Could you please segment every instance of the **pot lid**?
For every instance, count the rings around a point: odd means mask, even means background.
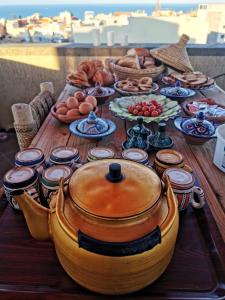
[[[196,118],[192,118],[185,120],[181,123],[181,128],[186,134],[198,137],[208,137],[212,136],[215,132],[215,128],[212,123],[204,119],[204,114],[203,112],[199,112]]]
[[[136,148],[129,148],[131,149],[127,149],[122,152],[122,156],[124,159],[131,160],[138,162],[144,162],[148,161],[148,156],[147,152],[144,151],[144,150]]]
[[[62,177],[65,181],[69,179],[72,174],[72,172],[71,168],[65,165],[55,165],[57,166],[50,167],[44,170],[42,177],[42,181],[46,184],[50,182],[51,183],[58,183]]]
[[[15,161],[21,165],[26,165],[30,164],[30,165],[39,163],[43,161],[44,159],[44,155],[42,151],[40,149],[36,148],[30,148],[26,149],[17,153],[15,157]]]
[[[51,159],[53,159],[55,161],[66,161],[74,159],[78,157],[79,155],[79,150],[73,147],[58,147],[54,149],[51,154]]]
[[[177,151],[169,149],[164,149],[166,150],[161,150],[156,153],[156,159],[162,163],[174,165],[175,164],[181,164],[179,163],[183,162],[183,158],[182,154]]]
[[[188,172],[183,169],[179,168],[169,168],[165,170],[164,175],[168,175],[172,186],[173,188],[188,189],[194,186],[194,178],[191,173]]]
[[[77,126],[77,130],[81,133],[83,134],[94,135],[98,135],[106,132],[109,128],[109,126],[107,122],[103,119],[97,117],[93,111],[91,111],[88,116],[88,118],[86,118],[79,122]]]
[[[161,181],[155,172],[141,164],[127,160],[115,159],[106,159],[88,163],[80,168],[73,174],[69,183],[69,190],[71,197],[78,207],[90,214],[101,217],[108,218],[123,218],[133,216],[141,213],[153,206],[160,196],[161,192]]]
[[[97,147],[90,149],[88,153],[88,157],[93,160],[96,159],[100,159],[113,158],[115,154],[113,150],[109,148],[103,147]]]

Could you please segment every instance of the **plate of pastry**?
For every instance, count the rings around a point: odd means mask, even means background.
[[[207,89],[213,87],[215,83],[215,80],[209,77],[201,72],[197,71],[193,72],[187,72],[182,74],[175,72],[173,72],[168,75],[166,75],[162,77],[162,81],[164,84],[173,86],[174,85],[178,82],[180,83],[181,87],[186,88],[198,90],[201,89]]]
[[[100,60],[85,60],[80,62],[76,71],[71,73],[67,75],[66,80],[69,84],[73,85],[80,88],[88,88],[96,85],[97,84],[103,86],[109,86],[113,85],[115,81],[113,76],[112,73],[105,69],[104,65],[103,64]]]
[[[159,88],[159,86],[155,83],[153,82],[152,78],[148,77],[143,77],[139,79],[131,79],[129,78],[125,80],[117,81],[114,85],[114,89],[119,93],[122,95],[126,96],[141,95],[150,94],[156,92]]]
[[[148,123],[152,122],[156,122],[158,123],[163,120],[166,121],[177,116],[181,110],[181,108],[177,101],[173,101],[162,95],[149,94],[151,95],[131,96],[127,96],[115,99],[115,100],[110,102],[109,108],[113,114],[123,119],[126,119],[130,121],[137,121],[138,117],[142,116],[144,122]]]

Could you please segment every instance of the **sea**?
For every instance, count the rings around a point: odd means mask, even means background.
[[[152,4],[146,4],[142,3],[138,4],[120,4],[92,4],[94,5],[87,4],[77,4],[71,5],[72,4],[51,5],[0,5],[0,18],[11,19],[20,18],[18,17],[24,18],[31,15],[35,13],[39,13],[45,17],[50,17],[59,15],[60,12],[65,11],[69,11],[77,18],[82,20],[84,15],[84,11],[93,11],[97,14],[98,13],[105,13],[124,12],[141,10],[145,10],[150,16],[156,5]],[[168,9],[173,10],[179,12],[179,11],[188,12],[197,9],[197,4],[179,4],[162,4],[160,9]]]

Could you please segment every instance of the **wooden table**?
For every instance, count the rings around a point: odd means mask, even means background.
[[[186,144],[182,135],[174,128],[172,120],[168,124],[168,132],[173,138],[175,144],[174,148],[183,153],[186,162],[192,167],[199,182],[205,192],[207,204],[202,210],[194,211],[190,206],[185,214],[180,215],[180,227],[174,256],[166,272],[153,284],[143,290],[131,295],[122,296],[116,298],[127,299],[207,299],[225,297],[225,186],[225,174],[215,167],[212,162],[215,141],[211,141],[202,146],[193,146]],[[59,263],[54,250],[54,246],[51,241],[41,242],[35,240],[30,236],[22,214],[14,211],[9,205],[1,212],[0,221],[1,236],[0,241],[0,299],[7,299],[110,299],[115,297],[100,296],[81,287],[68,277]],[[131,123],[113,116],[108,109],[108,103],[100,107],[100,112],[103,117],[112,119],[117,124],[117,131],[112,135],[98,142],[92,142],[76,137],[70,133],[67,126],[60,123],[49,114],[30,146],[42,148],[47,158],[54,147],[65,145],[72,146],[79,148],[82,160],[86,159],[87,150],[95,146],[108,146],[115,150],[117,158],[121,156],[121,144],[126,138],[126,130],[130,127]],[[225,93],[216,87],[197,96],[211,97],[225,104]],[[58,100],[64,100],[75,92],[73,87],[66,85]],[[150,126],[154,132],[156,126]],[[150,155],[150,160],[154,159],[154,155]]]

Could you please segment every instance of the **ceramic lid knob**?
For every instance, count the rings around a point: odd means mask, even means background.
[[[117,163],[113,163],[109,165],[109,172],[106,176],[107,179],[112,182],[118,182],[122,181],[123,177],[121,170],[121,165]]]
[[[166,131],[166,123],[164,122],[160,122],[158,125],[158,131],[161,132],[161,133]]]

